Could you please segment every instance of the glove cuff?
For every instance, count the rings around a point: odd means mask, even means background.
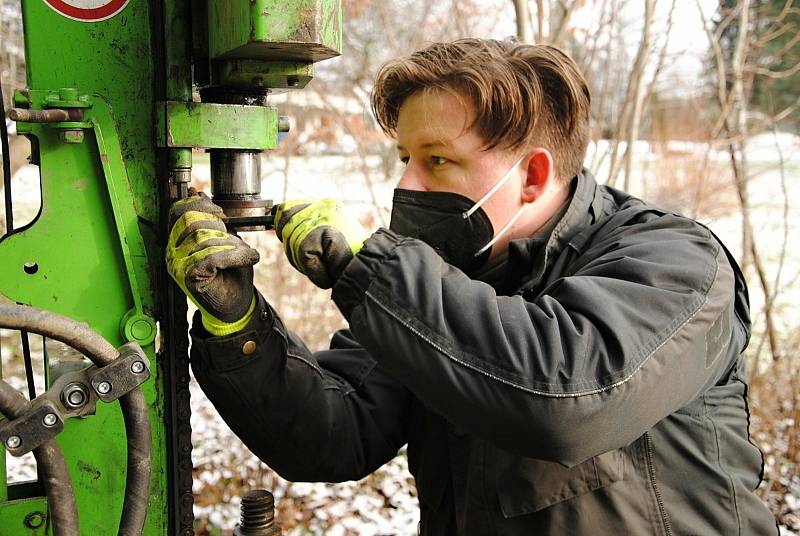
[[[224,322],[216,318],[200,308],[203,327],[213,336],[223,336],[235,333],[245,328],[253,316],[257,300],[254,294],[251,303],[245,315],[238,321],[231,323]]]

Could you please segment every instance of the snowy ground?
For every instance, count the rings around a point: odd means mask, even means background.
[[[289,483],[270,472],[234,437],[193,381],[192,394],[196,516],[209,529],[231,529],[238,520],[238,494],[250,487],[267,487],[274,492],[282,521],[292,536],[313,534],[342,535],[415,535],[418,516],[416,498],[403,454],[365,481],[337,485]],[[777,281],[780,292],[776,302],[781,330],[793,330],[800,324],[796,304],[800,299],[800,251],[792,246],[800,241],[800,138],[784,134],[764,134],[749,141],[748,158],[753,176],[748,188],[754,207],[752,218],[756,235],[773,283]],[[293,157],[287,165],[282,156],[264,161],[263,197],[272,199],[333,197],[344,200],[369,228],[387,223],[393,186],[377,158],[369,161],[370,188],[355,157],[342,156]],[[634,148],[642,165],[637,176],[647,177],[646,181],[632,181],[629,189],[641,196],[684,204],[690,193],[682,187],[707,151],[702,145],[678,143],[656,149],[641,141]],[[19,193],[38,191],[36,167],[25,167],[15,178],[15,223],[19,226],[33,218],[38,209],[38,197]],[[735,256],[740,257],[740,218],[737,210],[709,210],[699,218],[723,239]],[[800,535],[800,478],[794,473],[793,493],[785,500],[798,519],[798,527],[783,529],[783,535]],[[16,482],[34,476],[32,459],[9,459],[10,478]],[[712,204],[736,206],[736,197],[712,184],[709,199]],[[198,154],[194,171],[197,184],[208,184],[207,159]],[[752,307],[755,326],[760,326],[763,295],[751,286]],[[596,147],[598,176],[601,181],[608,168],[601,157],[608,145],[601,142]],[[282,311],[289,316],[301,317],[305,309],[289,300]],[[725,167],[728,155],[711,151],[709,161]],[[16,388],[23,388],[22,377],[5,371]],[[269,277],[265,268],[259,266],[260,277]],[[662,188],[654,192],[652,184],[660,182]],[[9,350],[4,344],[3,357],[7,359]],[[779,280],[777,265],[783,264]]]

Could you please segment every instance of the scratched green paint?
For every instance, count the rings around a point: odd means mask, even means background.
[[[337,55],[342,51],[342,19],[341,0],[297,0],[290,2],[283,0],[209,0],[209,52],[212,60],[239,58],[258,59],[276,59],[279,55],[285,60],[287,51],[295,51],[297,60],[316,61]]]

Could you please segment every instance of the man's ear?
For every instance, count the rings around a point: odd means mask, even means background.
[[[541,197],[552,183],[556,180],[554,162],[551,154],[546,148],[533,148],[527,156],[528,165],[527,170],[527,174],[522,190],[522,201],[525,203],[532,203]]]

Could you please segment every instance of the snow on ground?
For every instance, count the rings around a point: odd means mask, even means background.
[[[349,482],[338,484],[312,483],[290,483],[272,474],[265,477],[264,467],[227,427],[205,397],[194,379],[191,383],[193,463],[195,470],[194,490],[198,503],[195,507],[195,517],[208,519],[213,525],[222,529],[231,529],[238,523],[240,497],[223,493],[219,501],[204,505],[202,498],[208,489],[218,489],[220,481],[243,481],[248,483],[241,492],[258,487],[265,486],[272,492],[281,514],[294,512],[297,518],[291,521],[303,523],[284,533],[288,536],[305,536],[310,533],[330,536],[361,535],[414,535],[419,518],[418,504],[410,489],[410,477],[405,456],[400,455],[379,470],[378,478],[369,477],[369,483]],[[281,521],[285,528],[288,521],[284,517]],[[280,503],[292,503],[291,508]]]

